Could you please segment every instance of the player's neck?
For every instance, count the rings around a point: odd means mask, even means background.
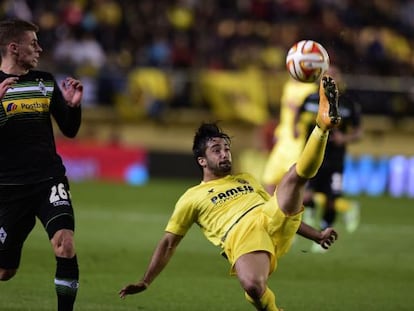
[[[16,63],[8,62],[7,60],[3,60],[0,67],[0,70],[7,74],[11,75],[15,75],[19,76],[27,74],[29,71],[29,70],[20,66],[19,67]]]
[[[220,179],[225,177],[231,174],[229,173],[230,174],[221,175],[217,175],[210,172],[208,173],[204,172],[203,176],[203,180],[201,181],[206,182],[207,182]]]

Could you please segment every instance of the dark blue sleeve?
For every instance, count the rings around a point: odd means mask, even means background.
[[[81,121],[81,107],[71,108],[73,107],[68,106],[58,85],[54,80],[54,90],[53,92],[51,106],[50,105],[51,112],[59,128],[64,135],[71,138],[75,137],[80,127]]]

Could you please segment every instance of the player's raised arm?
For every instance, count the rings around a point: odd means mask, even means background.
[[[159,242],[153,254],[150,262],[145,273],[141,280],[136,283],[131,284],[127,285],[119,291],[120,298],[124,298],[127,295],[135,294],[143,291],[147,289],[152,282],[166,266],[170,259],[173,255],[175,250],[182,238],[181,236],[166,232],[162,239]]]

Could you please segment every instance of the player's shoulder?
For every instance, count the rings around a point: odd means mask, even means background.
[[[29,85],[35,85],[42,84],[47,86],[51,86],[54,83],[55,79],[53,75],[49,72],[37,70],[31,70],[26,73],[26,74],[19,76],[18,84]],[[4,80],[9,77],[15,76],[17,75],[8,74],[2,71],[0,71],[0,82]]]
[[[184,197],[193,195],[193,194],[198,192],[203,188],[205,183],[201,182],[201,183],[190,186],[182,193],[181,197]]]
[[[28,79],[39,79],[45,81],[54,80],[54,77],[52,73],[46,71],[36,70],[30,70],[26,75]]]
[[[0,70],[0,81],[3,81],[5,79],[11,75],[9,75]]]
[[[358,95],[353,92],[343,92],[339,97],[339,106],[350,110],[354,112],[355,113],[360,113],[361,111],[361,106],[359,100]]]
[[[234,175],[233,176],[237,178],[238,177],[243,177],[247,178],[251,179],[249,178],[254,178],[254,177],[251,173],[247,172],[240,172]]]
[[[26,73],[26,74],[23,75],[19,75],[19,80],[22,81],[37,79],[48,79],[53,78],[53,75],[50,73],[44,71],[34,70],[31,70]],[[16,77],[16,75],[15,74],[11,74],[5,73],[6,72],[0,70],[0,81],[2,81],[7,78],[10,77]]]
[[[198,202],[204,198],[207,193],[209,193],[210,189],[214,188],[210,183],[206,182],[208,183],[201,182],[201,183],[188,187],[179,197],[176,204],[178,206],[192,206],[197,202]]]
[[[344,102],[344,104],[348,104],[350,105],[358,103],[360,100],[358,93],[353,91],[345,90],[342,92],[340,92],[339,100]]]

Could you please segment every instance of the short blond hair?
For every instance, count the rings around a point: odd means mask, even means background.
[[[0,22],[0,51],[1,55],[5,55],[7,45],[14,41],[17,42],[19,41],[26,31],[31,31],[38,32],[39,28],[38,26],[28,21],[17,19],[12,19],[10,20],[4,20]]]

